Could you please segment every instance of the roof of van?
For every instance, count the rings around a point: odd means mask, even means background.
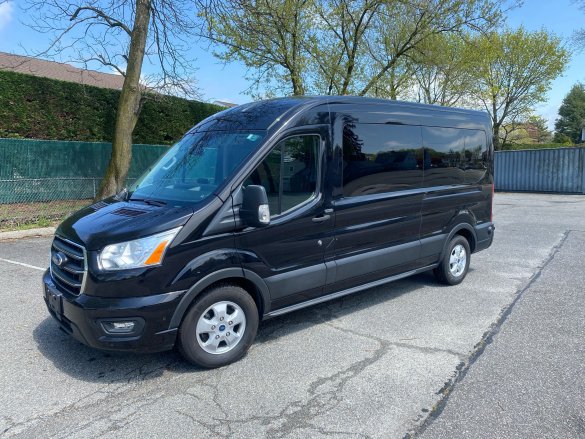
[[[284,97],[258,101],[240,105],[215,114],[203,121],[195,127],[194,131],[214,129],[267,129],[279,122],[287,120],[307,109],[326,104],[332,105],[337,104],[369,105],[382,106],[395,109],[401,108],[424,112],[457,114],[461,116],[466,116],[471,119],[489,121],[487,112],[481,111],[409,102],[357,96],[300,96],[298,97]]]

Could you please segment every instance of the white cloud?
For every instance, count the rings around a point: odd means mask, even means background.
[[[10,0],[0,4],[0,31],[4,28],[9,24],[12,19],[13,14],[14,10],[13,2]]]

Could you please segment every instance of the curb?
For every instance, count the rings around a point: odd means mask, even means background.
[[[54,235],[56,228],[54,227],[47,227],[43,228],[35,228],[24,230],[10,231],[4,232],[0,232],[0,241],[15,240],[17,239],[43,237],[51,237]]]

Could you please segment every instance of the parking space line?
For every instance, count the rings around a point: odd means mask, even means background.
[[[17,265],[23,266],[29,268],[35,269],[37,270],[44,271],[47,269],[45,268],[39,267],[24,263],[16,261],[8,260],[9,259],[0,258],[0,261]]]

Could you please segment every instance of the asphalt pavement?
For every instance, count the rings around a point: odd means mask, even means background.
[[[585,245],[585,229],[568,231],[532,282],[521,292],[517,302],[490,339],[490,343],[478,358],[444,404],[444,408],[421,437],[426,438],[459,438],[482,437],[513,438],[585,438],[585,381],[583,377],[585,354],[585,288],[585,274],[583,260]]]
[[[60,331],[47,313],[41,294],[41,269],[47,265],[50,239],[44,238],[0,242],[0,390],[0,437],[129,437],[254,438],[360,437],[401,438],[405,436],[436,437],[577,437],[585,435],[584,379],[582,374],[584,325],[583,250],[585,243],[585,196],[496,194],[495,216],[496,240],[490,249],[473,255],[469,275],[461,285],[449,288],[438,284],[431,274],[426,273],[264,322],[247,357],[234,364],[217,370],[203,370],[188,365],[174,352],[151,355],[107,353],[87,348]]]

